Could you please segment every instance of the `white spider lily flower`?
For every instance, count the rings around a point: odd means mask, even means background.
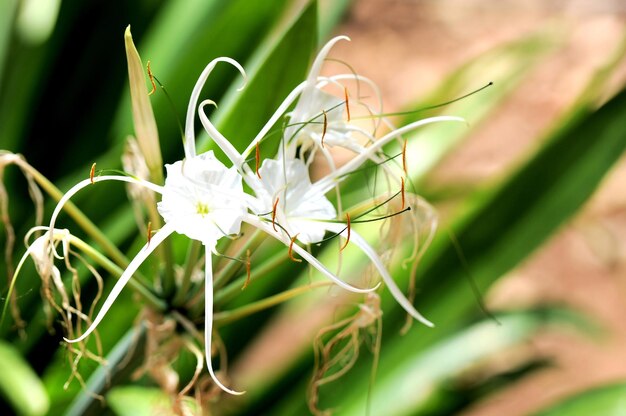
[[[344,101],[322,90],[325,85],[334,84],[344,89],[339,81],[347,79],[365,82],[373,88],[376,96],[380,97],[377,88],[373,82],[356,74],[343,74],[330,77],[320,77],[320,71],[326,57],[334,45],[341,40],[350,40],[345,36],[337,36],[326,43],[317,55],[305,81],[295,87],[292,91],[284,100],[266,124],[248,146],[242,154],[241,163],[251,154],[255,147],[286,112],[297,101],[294,109],[288,113],[289,123],[284,134],[290,158],[294,158],[296,148],[302,144],[307,150],[315,145],[322,148],[322,138],[330,147],[337,146],[346,147],[358,153],[359,149],[349,132],[356,129],[344,121],[346,106]]]
[[[228,168],[216,159],[212,151],[196,156],[194,125],[195,108],[202,88],[209,74],[218,62],[226,62],[235,66],[245,78],[245,72],[237,62],[228,58],[218,58],[207,65],[192,92],[186,122],[185,159],[166,166],[167,173],[164,186],[160,186],[134,177],[119,175],[93,176],[78,183],[62,197],[53,213],[50,224],[52,230],[61,210],[71,197],[84,188],[97,182],[113,180],[126,182],[145,187],[162,195],[162,200],[157,204],[157,208],[165,223],[130,262],[111,291],[91,324],[79,338],[65,341],[72,343],[82,341],[95,330],[133,275],[149,255],[168,237],[175,232],[201,242],[205,247],[206,256],[205,277],[205,352],[207,367],[212,379],[223,391],[235,395],[244,393],[227,388],[214,373],[211,360],[211,345],[213,314],[213,286],[212,257],[218,240],[225,236],[239,233],[242,220],[256,226],[289,246],[294,245],[290,240],[272,230],[270,226],[255,216],[248,214],[248,208],[254,199],[243,192],[242,178],[252,182],[256,179],[247,165],[242,166],[242,157],[227,139],[214,128],[202,110],[203,106],[212,102],[207,100],[200,104],[199,114],[202,122],[212,138],[231,160],[234,166]],[[296,244],[292,249],[322,273],[343,288],[358,293],[365,293],[376,290],[378,286],[365,289],[356,288],[340,280],[313,256]],[[326,209],[334,209],[327,200]]]
[[[199,113],[201,121],[209,135],[230,159],[234,167],[238,167],[243,179],[253,190],[258,198],[250,200],[249,207],[257,214],[261,213],[266,206],[271,213],[275,200],[268,206],[269,202],[281,186],[286,191],[287,187],[281,185],[277,175],[284,175],[283,162],[280,162],[280,166],[275,164],[267,165],[264,170],[271,180],[266,183],[262,182],[247,164],[242,164],[243,156],[238,153],[230,143],[211,122],[203,111],[204,106],[209,104],[214,105],[215,103],[209,100],[204,100],[199,107]],[[314,217],[307,215],[316,210],[325,213],[322,218],[327,219],[330,212],[335,213],[334,208],[323,194],[318,194],[307,192],[301,190],[295,193],[290,191],[289,196],[297,195],[293,203],[303,207],[291,213],[305,214],[291,222],[292,225],[298,224],[297,230],[305,231],[299,240],[308,244],[313,240],[319,241],[319,238],[310,238],[319,236],[319,231],[313,231],[311,221],[316,221]],[[371,288],[361,289],[346,283],[331,272],[313,256],[295,244],[280,231],[273,226],[269,226],[254,215],[246,215],[242,220],[262,230],[294,250],[312,266],[340,287],[355,293],[367,293],[377,289],[378,285]],[[290,165],[301,180],[306,180],[310,184],[307,171],[300,169],[295,165]],[[281,209],[281,218],[285,218],[284,209]],[[315,207],[316,203],[323,205]],[[281,207],[285,207],[286,200]]]
[[[259,171],[261,186],[254,188],[259,204],[254,210],[258,214],[271,212],[274,222],[279,224],[289,235],[297,239],[304,244],[311,244],[316,243],[323,239],[325,232],[324,228],[320,226],[319,220],[333,220],[338,216],[335,208],[325,195],[312,186],[307,167],[301,159],[283,160],[265,159]]]
[[[329,41],[320,51],[316,57],[310,70],[298,101],[294,109],[288,114],[289,124],[285,132],[285,138],[288,155],[293,155],[296,149],[302,145],[304,151],[315,145],[321,148],[327,144],[331,147],[339,145],[343,147],[354,148],[355,143],[351,136],[348,124],[345,120],[346,104],[343,100],[323,91],[321,87],[329,83],[326,78],[320,83],[320,72],[325,59],[333,46],[341,40],[351,40],[345,36],[337,36]]]
[[[243,191],[241,176],[234,167],[227,168],[219,161],[215,157],[211,150],[201,155],[166,166],[167,173],[161,201],[157,205],[157,209],[167,224],[171,225],[177,233],[202,242],[206,249],[215,252],[215,245],[220,238],[227,235],[234,235],[240,233],[241,219],[247,211],[247,196]]]
[[[299,101],[295,109],[289,115],[289,126],[285,132],[287,152],[292,154],[301,146],[300,152],[303,153],[312,148],[323,148],[327,146],[331,148],[337,146],[346,148],[355,152],[359,152],[361,147],[353,137],[352,133],[355,129],[346,120],[346,112],[345,101],[318,88],[309,91],[309,100]],[[307,102],[307,108],[300,103]]]
[[[164,226],[151,238],[131,261],[114,286],[91,324],[80,337],[72,340],[64,339],[70,343],[81,342],[95,330],[128,282],[144,261],[167,237],[176,232],[202,242],[206,249],[207,265],[206,291],[210,292],[211,296],[206,298],[212,299],[212,283],[211,254],[218,240],[226,235],[238,234],[243,216],[247,211],[247,200],[242,188],[241,175],[233,168],[227,168],[215,158],[213,151],[201,154],[166,166],[167,174],[164,186],[159,186],[143,180],[121,175],[96,176],[79,182],[62,197],[52,215],[50,229],[54,229],[54,225],[61,210],[67,201],[80,190],[94,183],[110,180],[128,182],[146,187],[162,195],[162,200],[158,203],[157,208],[165,222]],[[206,329],[206,346],[207,366],[210,374],[216,384],[225,391],[232,394],[242,394],[226,387],[218,380],[213,371],[210,357],[213,306],[211,302],[206,305],[205,320],[210,323]]]
[[[327,231],[343,236],[350,243],[355,245],[367,256],[378,271],[394,298],[406,312],[419,321],[430,327],[435,326],[419,313],[398,287],[375,250],[354,230],[349,230],[347,226],[336,221],[337,213],[331,202],[326,198],[324,184],[312,184],[309,178],[308,169],[301,159],[286,160],[276,160],[266,159],[259,171],[261,178],[258,186],[254,190],[258,198],[257,205],[252,208],[257,214],[271,215],[272,220],[262,223],[257,219],[254,225],[275,236],[280,236],[284,242],[290,241],[289,237],[294,238],[305,244],[313,244],[321,241]],[[281,229],[276,229],[275,224],[279,224]],[[243,220],[250,222],[250,217]]]
[[[345,226],[336,223],[337,211],[325,195],[343,179],[368,160],[378,161],[382,147],[404,134],[427,124],[443,121],[454,121],[465,122],[463,118],[446,116],[427,118],[392,131],[377,141],[371,137],[371,144],[366,147],[346,144],[352,139],[348,137],[351,132],[349,128],[337,129],[335,133],[328,131],[328,124],[342,125],[340,105],[338,112],[329,119],[329,114],[322,112],[326,119],[324,124],[311,122],[309,114],[319,114],[319,106],[337,106],[339,102],[333,97],[321,91],[319,87],[331,82],[331,78],[319,78],[319,70],[330,48],[338,41],[347,38],[337,37],[326,44],[315,60],[307,81],[293,90],[243,153],[239,154],[230,143],[211,122],[204,112],[204,106],[215,103],[207,99],[200,104],[198,112],[203,125],[210,136],[239,170],[244,180],[254,192],[256,199],[250,206],[255,215],[246,215],[243,220],[283,242],[337,284],[354,292],[363,292],[371,290],[361,290],[348,285],[330,272],[305,250],[296,244],[295,239],[306,245],[320,242],[328,231],[347,236]],[[245,159],[299,94],[300,98],[290,120],[291,127],[305,131],[309,137],[322,139],[322,135],[336,134],[335,143],[358,153],[350,162],[336,170],[332,164],[331,173],[315,183],[311,183],[306,161],[297,158],[294,143],[305,144],[286,134],[277,159],[265,159],[256,174],[246,163]],[[434,325],[424,318],[407,299],[390,276],[379,255],[356,233],[354,244],[372,261],[395,299],[411,316],[428,326]],[[302,117],[304,121],[298,125],[296,117]],[[298,107],[304,109],[298,113]],[[326,131],[317,131],[326,127]]]

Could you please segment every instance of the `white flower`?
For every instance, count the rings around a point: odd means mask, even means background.
[[[217,241],[224,235],[231,235],[239,233],[242,218],[247,211],[246,196],[243,191],[241,176],[233,166],[229,169],[216,159],[212,150],[201,155],[166,166],[167,173],[161,201],[157,205],[159,212],[167,224],[171,225],[176,232],[195,240],[201,241],[207,249],[214,252]]]
[[[262,185],[254,189],[259,203],[255,210],[257,214],[272,212],[273,221],[279,224],[290,235],[304,244],[316,243],[323,239],[326,230],[320,226],[319,220],[334,220],[337,215],[335,208],[323,193],[317,192],[317,188],[313,188],[309,176],[308,169],[300,159],[295,159],[286,161],[266,159],[259,170]]]
[[[442,121],[464,121],[456,117],[435,117],[410,124],[376,139],[370,133],[350,124],[345,114],[349,109],[346,102],[321,90],[328,85],[342,86],[341,82],[346,79],[368,83],[379,94],[371,81],[352,73],[326,77],[319,76],[321,66],[331,47],[345,36],[329,41],[318,55],[306,80],[294,89],[242,154],[215,128],[204,112],[204,106],[216,104],[208,99],[197,105],[203,85],[217,63],[226,62],[236,67],[245,79],[245,72],[237,62],[229,58],[218,58],[209,63],[198,79],[190,98],[185,126],[185,159],[166,166],[167,173],[164,187],[131,176],[113,175],[93,177],[76,184],[61,198],[52,216],[49,229],[53,231],[56,219],[66,202],[81,189],[101,181],[121,181],[145,187],[163,196],[157,208],[165,223],[132,260],[115,285],[90,326],[80,337],[67,342],[80,342],[95,330],[125,286],[146,258],[169,236],[175,232],[201,242],[205,248],[205,351],[207,367],[214,382],[223,390],[231,394],[243,394],[223,386],[213,371],[211,360],[211,342],[213,323],[213,284],[212,255],[220,238],[240,233],[241,222],[249,223],[282,242],[325,276],[344,289],[359,293],[367,293],[379,287],[361,289],[344,282],[295,241],[308,245],[321,242],[327,233],[341,235],[357,247],[368,257],[399,304],[416,319],[427,325],[432,326],[412,305],[397,286],[374,249],[358,234],[338,218],[338,211],[325,195],[368,160],[378,161],[383,147],[403,134],[426,124]],[[265,160],[257,173],[246,162],[251,153],[297,99],[296,107],[288,114],[289,122],[277,158]],[[229,168],[218,161],[212,151],[196,155],[194,126],[196,110],[203,126],[233,165]],[[308,165],[319,148],[329,162],[332,172],[316,182],[310,180]],[[346,147],[355,153],[354,158],[340,168],[335,168],[326,145]],[[353,133],[363,134],[367,139],[363,145],[354,140]],[[254,192],[254,196],[244,193],[242,181]],[[49,234],[49,247],[54,251],[53,236]],[[309,149],[308,159],[301,156]],[[36,246],[28,252],[34,255]]]
[[[134,177],[119,175],[98,176],[83,180],[70,189],[60,200],[51,218],[50,229],[54,229],[56,219],[66,202],[80,190],[95,183],[109,180],[126,182],[142,186],[162,195],[162,199],[157,208],[165,223],[132,260],[111,291],[92,323],[81,336],[68,342],[81,342],[94,331],[132,276],[147,257],[170,235],[175,232],[201,242],[205,247],[205,351],[207,368],[214,382],[223,390],[231,394],[244,394],[228,388],[219,381],[213,370],[211,360],[211,342],[213,319],[213,286],[212,257],[217,241],[222,237],[239,233],[242,221],[252,224],[286,244],[314,267],[343,288],[354,292],[365,293],[378,288],[360,289],[343,282],[321,264],[316,258],[254,215],[248,213],[249,204],[255,200],[243,192],[242,178],[254,183],[257,179],[247,166],[243,167],[241,163],[242,157],[227,139],[215,129],[202,110],[204,106],[213,102],[206,100],[200,104],[199,116],[203,124],[216,143],[233,162],[233,166],[229,169],[216,159],[212,151],[196,156],[195,133],[193,128],[195,111],[200,92],[209,74],[218,62],[227,62],[235,66],[245,78],[245,73],[239,64],[228,58],[218,58],[208,64],[198,80],[191,96],[186,122],[185,159],[166,166],[167,172],[164,187]],[[312,200],[293,213],[305,215],[318,200]],[[310,231],[302,236],[317,237],[316,233]],[[332,205],[326,200],[325,210],[333,209]],[[297,200],[300,196],[309,198],[305,193],[296,192]],[[268,178],[272,178],[270,171],[276,169],[266,168]],[[322,193],[320,201],[325,199]],[[281,186],[275,181],[276,187]]]

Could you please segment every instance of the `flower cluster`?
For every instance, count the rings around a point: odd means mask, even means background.
[[[185,126],[184,159],[165,166],[166,176],[164,184],[160,185],[128,175],[92,175],[66,192],[54,211],[48,230],[55,230],[56,219],[66,203],[80,190],[97,182],[114,180],[144,187],[162,196],[156,207],[163,223],[126,268],[87,329],[78,338],[65,340],[70,343],[81,342],[92,333],[105,316],[117,297],[147,257],[174,232],[201,243],[205,251],[205,317],[204,324],[206,365],[213,381],[224,391],[233,394],[242,394],[225,386],[214,373],[211,362],[211,345],[213,322],[213,285],[212,256],[218,255],[217,244],[223,237],[236,238],[245,222],[284,244],[292,260],[305,261],[335,284],[348,291],[364,294],[376,290],[380,284],[363,288],[344,281],[315,257],[307,248],[333,237],[343,237],[343,248],[352,244],[365,255],[380,275],[385,286],[409,315],[428,326],[433,325],[418,312],[395,282],[378,253],[352,226],[350,215],[341,208],[340,184],[369,162],[382,167],[390,184],[398,190],[396,197],[405,205],[405,178],[391,169],[383,149],[390,142],[402,140],[402,135],[426,124],[447,121],[464,121],[459,118],[446,116],[427,118],[393,130],[380,137],[358,124],[350,114],[360,105],[377,126],[383,120],[382,109],[361,104],[358,96],[352,97],[345,83],[350,82],[368,86],[376,97],[380,97],[375,85],[368,79],[352,73],[329,76],[321,76],[321,68],[333,44],[348,38],[340,36],[327,43],[316,57],[307,78],[291,92],[249,145],[241,152],[214,126],[205,111],[205,106],[216,104],[208,99],[199,103],[201,91],[212,70],[220,61],[238,68],[245,81],[245,70],[233,59],[219,58],[209,63],[199,77],[190,98]],[[229,161],[229,167],[222,163],[211,150],[197,155],[194,129],[196,114],[210,137]],[[281,140],[275,158],[259,160],[259,147],[282,119],[283,123]],[[322,178],[311,179],[311,166],[316,159],[325,162],[329,171]],[[343,148],[351,155],[348,161],[338,166],[333,157],[333,148]],[[340,96],[332,95],[328,90],[339,90]],[[51,240],[54,232],[47,232]],[[353,225],[359,218],[352,218]],[[52,239],[49,246],[54,249]]]

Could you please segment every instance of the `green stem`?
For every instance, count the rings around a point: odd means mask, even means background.
[[[114,263],[108,258],[76,236],[70,235],[70,244],[74,246],[86,254],[99,265],[110,273],[118,278],[123,274],[123,270],[118,265]],[[138,281],[131,278],[128,283],[130,287],[143,297],[146,302],[153,308],[160,311],[163,311],[167,309],[166,303]]]
[[[213,320],[215,325],[224,325],[245,317],[265,309],[272,307],[289,300],[301,294],[308,292],[312,289],[334,285],[329,281],[323,281],[292,289],[282,292],[278,294],[244,306],[228,311],[224,311],[214,314]]]
[[[250,283],[258,279],[258,278],[275,269],[281,264],[287,261],[288,257],[288,252],[282,250],[254,270],[250,277]],[[216,292],[214,298],[214,303],[216,304],[223,303],[230,300],[238,293],[240,293],[248,277],[247,275],[243,275],[222,289]]]
[[[190,245],[188,251],[183,274],[181,284],[177,291],[176,295],[172,303],[176,306],[181,306],[187,299],[191,285],[191,277],[197,261],[200,255],[202,245],[201,241],[193,240]]]
[[[231,260],[221,269],[215,273],[214,288],[218,288],[222,286],[236,273],[237,269],[241,267],[241,263],[236,261]],[[248,238],[237,250],[231,257],[238,259],[244,257],[247,251],[251,249],[254,250],[264,239],[263,233],[257,229]]]

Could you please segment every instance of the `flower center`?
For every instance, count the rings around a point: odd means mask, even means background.
[[[203,202],[197,202],[196,204],[196,208],[197,214],[201,215],[202,217],[206,216],[209,212],[209,205]]]

